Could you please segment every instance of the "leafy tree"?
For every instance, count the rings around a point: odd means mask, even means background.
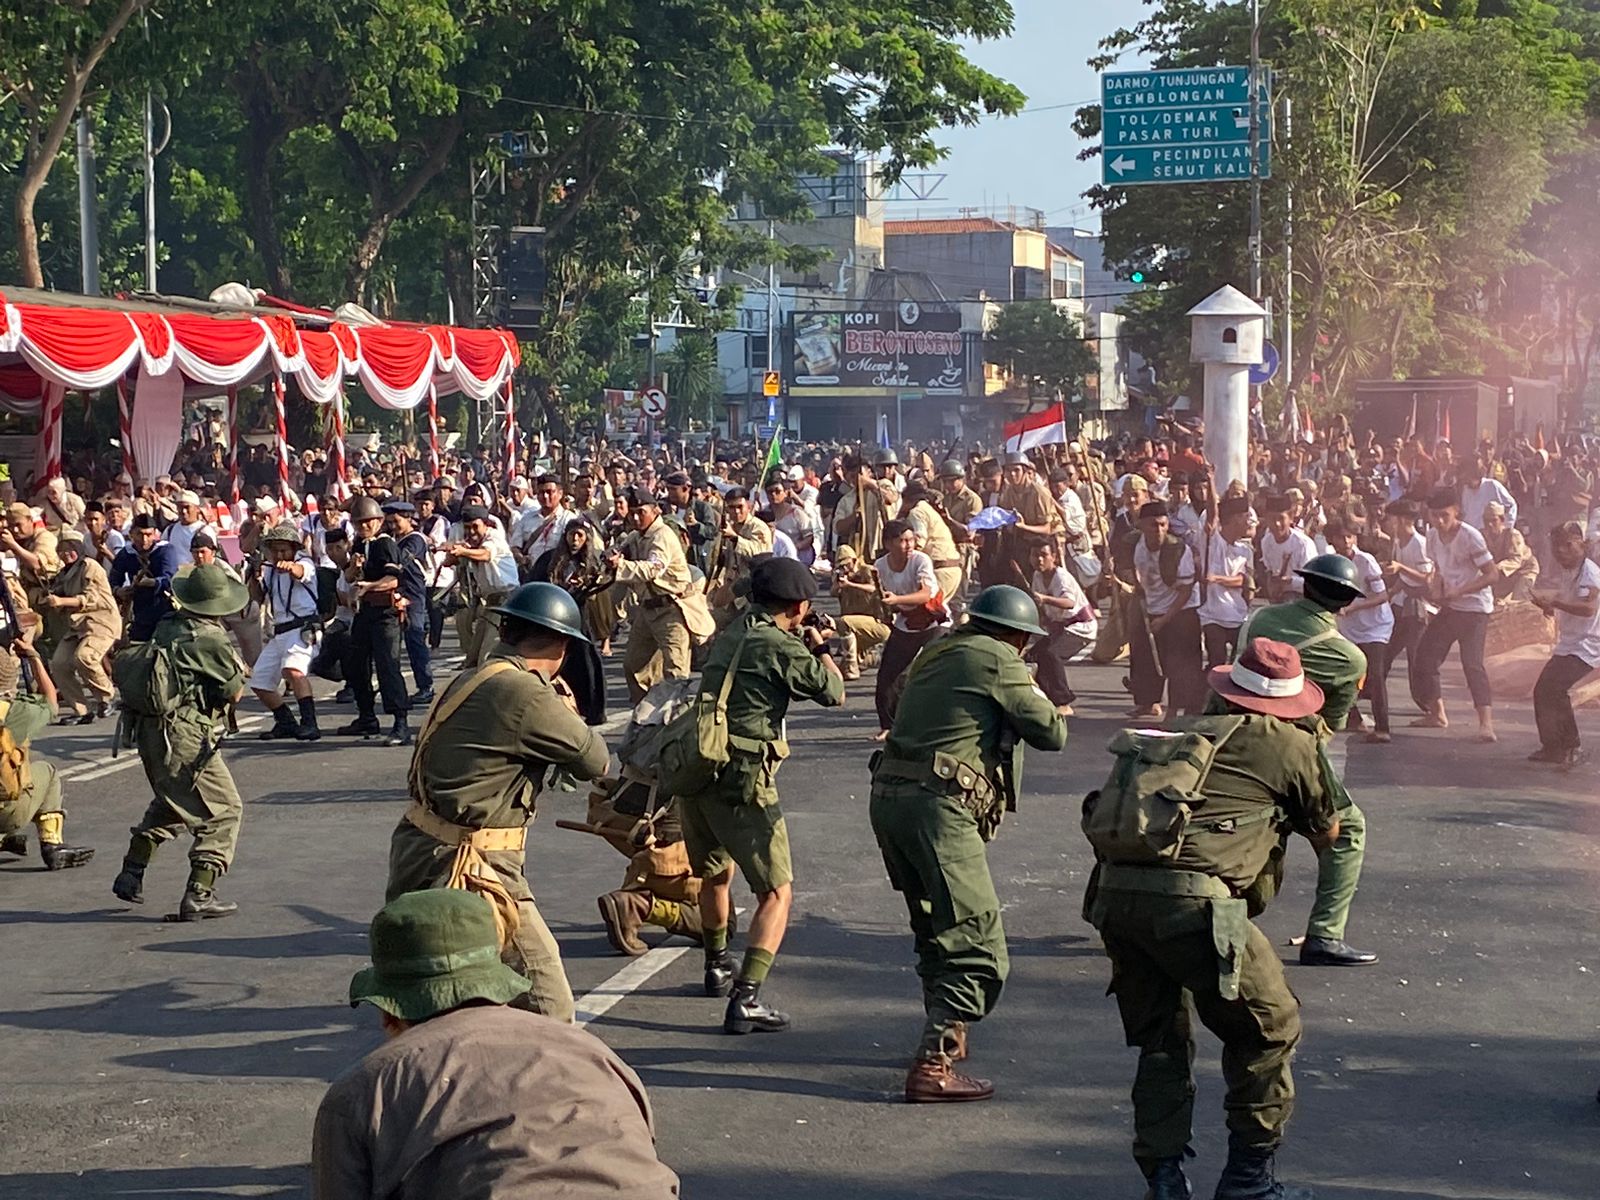
[[[1037,397],[1053,398],[1057,393],[1068,398],[1081,395],[1085,378],[1098,370],[1098,360],[1085,341],[1075,318],[1046,299],[1005,304],[985,334],[986,356],[1002,366],[1008,375],[1025,385],[1030,403]]]
[[[682,333],[668,360],[670,406],[668,424],[680,429],[689,430],[692,422],[707,427],[717,418],[714,408],[722,393],[717,367],[717,349],[714,337],[702,332]]]

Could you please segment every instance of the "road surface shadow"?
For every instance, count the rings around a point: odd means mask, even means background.
[[[6,1174],[0,1181],[0,1191],[10,1200],[112,1200],[119,1197],[183,1196],[186,1200],[231,1200],[244,1196],[280,1200],[309,1196],[308,1168],[303,1166],[281,1167],[195,1167],[179,1168],[124,1169]]]

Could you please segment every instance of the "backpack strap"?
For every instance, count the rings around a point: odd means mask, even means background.
[[[1336,626],[1324,630],[1294,644],[1298,652],[1342,636]]]
[[[1227,718],[1223,730],[1212,742],[1213,748],[1211,757],[1195,784],[1195,792],[1202,793],[1218,755],[1229,740],[1247,720],[1246,715],[1234,715]]]
[[[494,676],[515,668],[514,664],[504,659],[496,659],[454,684],[432,705],[417,736],[411,767],[409,774],[414,798],[425,805],[428,799],[422,784],[422,765],[425,752],[437,728],[455,714],[470,696],[484,683]]]

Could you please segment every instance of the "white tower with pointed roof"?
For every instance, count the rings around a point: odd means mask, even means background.
[[[1249,369],[1263,360],[1266,310],[1234,287],[1227,284],[1189,311],[1191,319],[1191,361],[1204,366],[1204,456],[1214,467],[1219,496],[1236,479],[1248,485],[1249,404]]]

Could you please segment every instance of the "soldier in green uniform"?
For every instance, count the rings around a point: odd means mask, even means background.
[[[552,767],[589,781],[605,774],[610,754],[602,738],[579,717],[571,697],[557,678],[572,641],[586,642],[577,603],[562,587],[537,581],[517,588],[493,611],[501,616],[498,642],[478,669],[461,673],[439,696],[416,740],[409,775],[410,805],[392,835],[386,900],[433,887],[460,887],[482,894],[496,909],[504,963],[532,981],[532,990],[516,1004],[561,1020],[573,1020],[574,1002],[556,942],[540,914],[524,874],[526,829],[534,816],[537,797]]]
[[[229,916],[238,905],[217,899],[214,886],[234,860],[243,803],[221,755],[216,720],[245,693],[245,671],[221,620],[243,609],[249,597],[244,585],[214,562],[173,578],[171,591],[178,609],[159,620],[151,639],[150,652],[164,657],[171,670],[172,707],[162,715],[138,711],[129,695],[123,697],[128,733],[137,748],[154,796],[142,819],[132,828],[129,848],[112,889],[119,899],[142,904],[144,873],[159,846],[187,829],[192,837],[189,880],[176,917],[186,921]],[[142,653],[136,645],[123,654]]]
[[[1362,596],[1354,563],[1338,554],[1325,554],[1312,559],[1296,572],[1304,581],[1304,596],[1255,611],[1240,632],[1241,648],[1252,638],[1264,637],[1289,643],[1299,651],[1307,676],[1319,685],[1325,698],[1319,713],[1328,733],[1342,731],[1368,669],[1364,653],[1339,633],[1335,613]],[[1361,810],[1354,804],[1327,755],[1325,731],[1322,761],[1328,787],[1339,810],[1339,838],[1320,853],[1316,893],[1300,955],[1301,965],[1340,966],[1372,965],[1379,960],[1375,953],[1355,949],[1343,941],[1364,858],[1365,824]]]
[[[1301,1035],[1299,1008],[1272,944],[1251,920],[1276,893],[1281,871],[1280,839],[1287,828],[1326,848],[1338,834],[1339,815],[1325,781],[1317,735],[1300,723],[1314,723],[1324,695],[1306,675],[1294,647],[1260,638],[1247,642],[1237,662],[1211,671],[1209,715],[1189,724],[1215,747],[1208,769],[1199,771],[1197,788],[1204,798],[1166,858],[1116,862],[1101,854],[1084,904],[1087,917],[1099,931],[1112,966],[1112,986],[1129,1045],[1141,1051],[1132,1094],[1135,1127],[1134,1156],[1150,1184],[1145,1200],[1188,1200],[1192,1192],[1181,1167],[1192,1137],[1194,1041],[1187,993],[1201,1022],[1221,1039],[1230,1153],[1214,1200],[1289,1200],[1274,1174],[1273,1159],[1294,1105],[1290,1060]],[[1129,796],[1129,773],[1121,762],[1104,788],[1086,801],[1086,831],[1120,782]]]
[[[676,797],[691,870],[701,878],[699,901],[705,956],[705,992],[711,996],[730,994],[722,1028],[732,1034],[784,1030],[789,1016],[760,1002],[759,991],[770,970],[787,926],[792,899],[790,846],[774,777],[789,752],[783,725],[791,700],[811,700],[829,707],[843,703],[844,683],[821,630],[803,625],[817,586],[809,570],[795,560],[769,557],[754,562],[750,575],[750,608],[721,634],[714,643],[702,675],[701,693],[718,693],[729,670],[735,672],[726,702],[730,760],[704,793]],[[737,865],[757,898],[757,908],[749,928],[747,948],[736,978],[728,946],[733,866]]]
[[[13,635],[10,647],[0,646],[0,723],[11,740],[9,749],[21,758],[0,764],[0,854],[26,854],[25,827],[31,822],[38,830],[40,854],[47,870],[58,870],[84,865],[94,856],[93,848],[66,845],[63,839],[64,814],[59,780],[54,765],[34,758],[30,752],[29,741],[49,725],[57,707],[57,692],[40,654],[29,638]],[[23,660],[29,663],[36,692],[19,688]]]
[[[1034,601],[1019,589],[997,584],[980,593],[969,608],[969,621],[923,651],[911,667],[884,751],[874,757],[869,815],[892,886],[905,897],[917,954],[926,1016],[922,1039],[904,1086],[908,1102],[987,1100],[994,1094],[992,1083],[955,1073],[952,1066],[967,1056],[967,1027],[994,1010],[1009,968],[999,902],[989,872],[983,844],[996,833],[1003,811],[1014,806],[1023,743],[1054,752],[1066,744],[1065,722],[1031,677],[1020,653],[1031,637],[1043,635]]]

